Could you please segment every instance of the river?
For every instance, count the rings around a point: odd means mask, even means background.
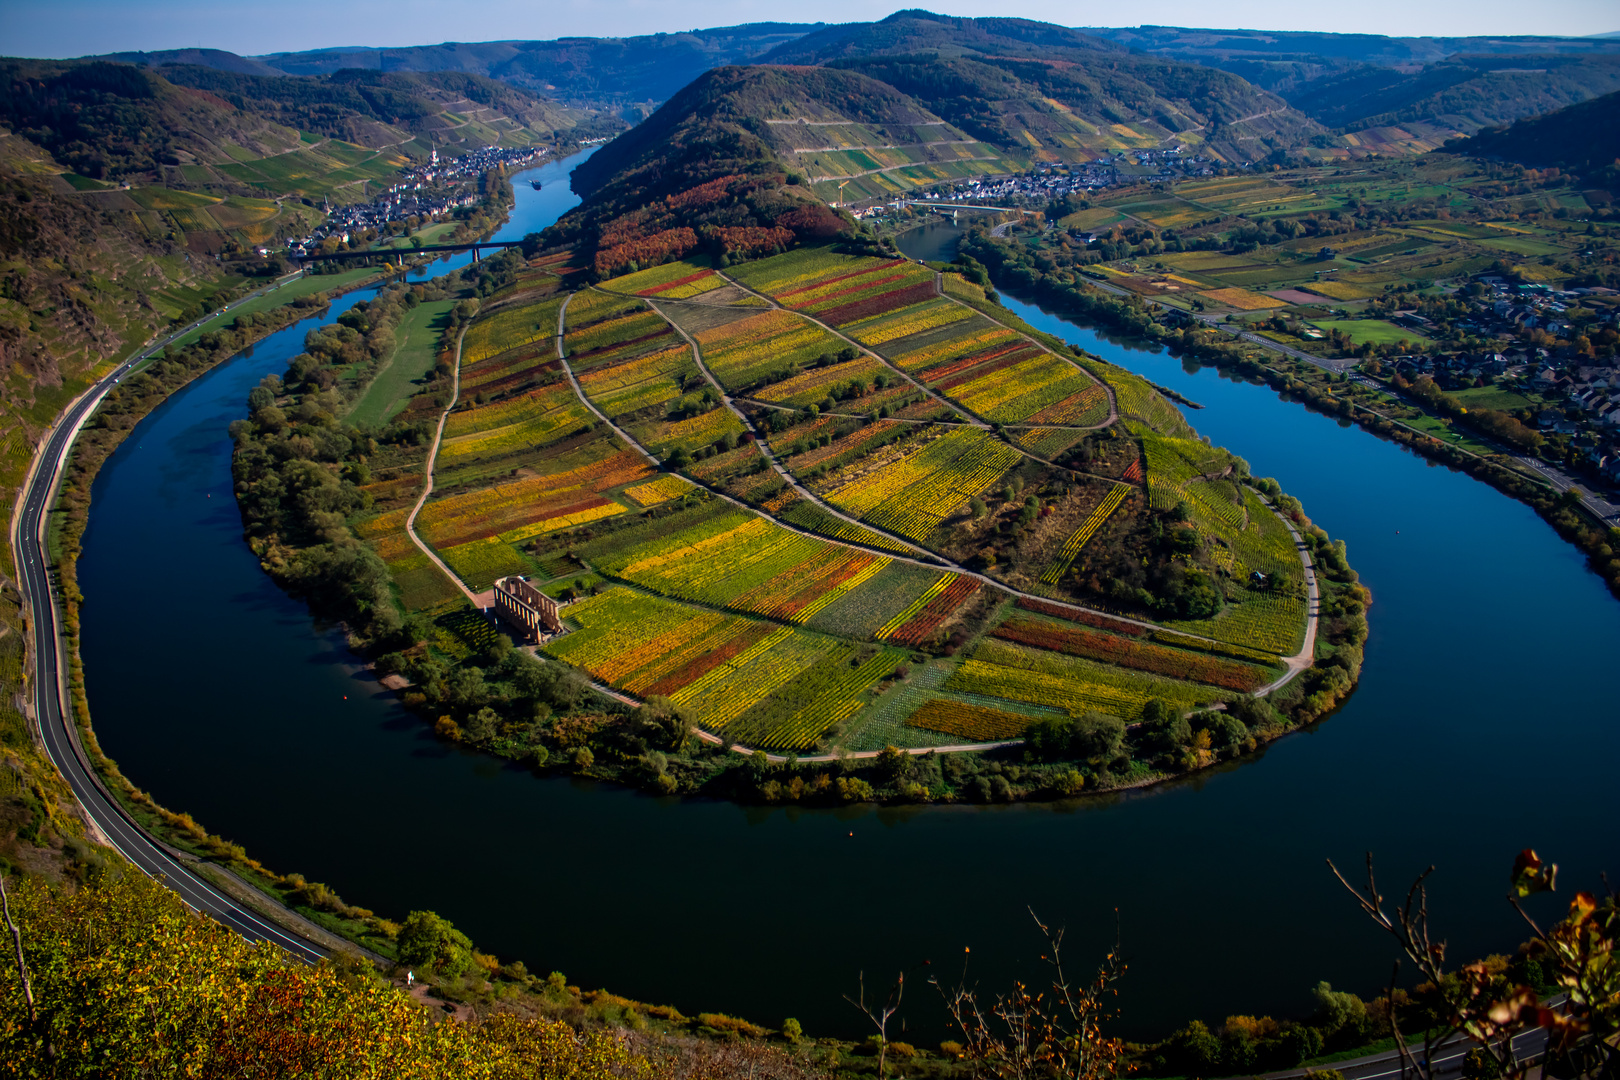
[[[1249,759],[1161,789],[1062,804],[813,811],[664,798],[517,769],[440,743],[373,682],[334,634],[268,582],[243,542],[230,485],[228,423],[243,414],[247,389],[295,355],[310,322],[280,333],[188,386],[147,418],[100,472],[80,565],[88,689],[98,738],[133,781],[283,872],[298,871],[389,917],[433,908],[500,957],[643,1000],[742,1015],[772,1025],[796,1016],[810,1033],[862,1034],[861,1019],[841,995],[929,958],[949,978],[967,947],[986,987],[1038,976],[1038,941],[1024,908],[1070,927],[1069,963],[1082,967],[1119,932],[1131,967],[1121,999],[1124,1032],[1147,1037],[1196,1017],[1303,1012],[1318,979],[1370,996],[1387,980],[1393,952],[1326,872],[1325,857],[1357,869],[1365,850],[1377,852],[1389,896],[1434,861],[1433,910],[1456,958],[1512,948],[1522,928],[1502,898],[1513,854],[1528,845],[1563,863],[1563,889],[1598,887],[1599,870],[1620,871],[1612,771],[1620,751],[1612,686],[1620,610],[1577,555],[1528,509],[1469,479],[1256,387],[1066,323],[1008,298],[1025,319],[1207,405],[1188,414],[1196,427],[1281,482],[1348,551],[1375,596],[1363,683],[1339,713]],[[550,180],[537,198],[520,176],[511,235],[522,235],[566,210]],[[918,1042],[942,1038],[938,999],[915,985],[900,1015]]]

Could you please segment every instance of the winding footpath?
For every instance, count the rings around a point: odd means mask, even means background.
[[[66,701],[64,642],[58,624],[57,596],[46,553],[45,528],[73,442],[103,397],[124,377],[157,352],[218,315],[208,315],[122,362],[71,404],[42,441],[24,485],[24,493],[12,521],[12,539],[31,650],[31,691],[28,702],[45,752],[69,786],[91,831],[144,873],[169,887],[192,909],[207,914],[251,941],[269,941],[311,963],[332,951],[320,943],[281,926],[237,900],[188,866],[179,852],[151,836],[101,783],[81,742]],[[302,920],[282,907],[276,919],[296,923]],[[272,289],[246,296],[238,304]],[[266,897],[264,906],[280,908]]]
[[[434,467],[448,417],[455,408],[459,399],[459,376],[463,341],[467,329],[465,325],[457,338],[455,358],[453,365],[453,391],[451,400],[440,416],[433,441],[427,457],[423,489],[406,522],[406,530],[413,543],[432,561],[475,607],[480,607],[477,596],[462,581],[419,536],[415,529],[415,521],[433,490],[434,484]]]

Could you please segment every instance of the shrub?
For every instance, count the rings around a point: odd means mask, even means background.
[[[431,969],[440,976],[453,979],[465,972],[473,961],[471,941],[449,922],[431,911],[414,911],[408,916],[398,935],[398,953],[401,963]]]

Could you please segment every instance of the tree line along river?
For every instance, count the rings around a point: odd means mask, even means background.
[[[244,543],[231,485],[229,423],[244,414],[247,391],[299,352],[304,335],[366,294],[352,294],[201,377],[150,415],[100,472],[79,568],[88,692],[99,740],[131,780],[281,872],[297,871],[390,918],[424,907],[448,917],[487,952],[641,1000],[742,1015],[773,1026],[794,1015],[810,1033],[862,1034],[861,1019],[841,995],[925,959],[949,977],[968,947],[984,987],[1036,975],[1039,941],[1025,907],[1069,928],[1071,965],[1120,938],[1131,968],[1121,998],[1125,1034],[1150,1038],[1195,1017],[1303,1013],[1318,979],[1369,996],[1388,980],[1392,951],[1327,873],[1325,857],[1355,867],[1373,849],[1391,896],[1433,861],[1433,909],[1455,958],[1512,949],[1522,927],[1503,899],[1512,855],[1529,845],[1562,863],[1565,893],[1620,869],[1613,769],[1620,756],[1614,689],[1620,610],[1570,547],[1523,505],[1334,419],[1136,343],[1113,340],[1007,297],[1024,319],[1207,406],[1188,413],[1195,428],[1278,480],[1348,552],[1374,597],[1362,684],[1340,712],[1248,759],[1163,788],[1057,804],[808,810],[672,800],[515,768],[441,743],[376,684],[341,638],[271,584]],[[577,201],[562,181],[577,157],[518,177],[513,217],[496,238],[516,238],[549,224]],[[914,1042],[944,1037],[938,999],[919,988],[900,1013]],[[955,242],[945,225],[903,237],[907,253],[932,258]]]

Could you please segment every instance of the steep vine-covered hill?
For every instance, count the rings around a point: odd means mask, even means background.
[[[1423,124],[1444,131],[1468,133],[1585,100],[1620,89],[1620,41],[1600,38],[1506,37],[1404,38],[1367,34],[1340,34],[1143,26],[1130,28],[1088,28],[1086,32],[1144,53],[1214,66],[1234,73],[1287,99],[1289,103],[1326,126],[1353,131],[1394,124]]]
[[[1278,149],[1297,149],[1322,128],[1276,96],[1216,68],[1134,53],[1101,38],[1064,27],[1018,19],[968,19],[904,10],[879,22],[828,27],[773,50],[760,62],[827,65],[862,72],[896,87],[953,124],[987,142],[1052,158],[1082,160],[1110,150],[1179,145],[1202,148],[1231,161],[1257,160]]]
[[[310,144],[305,135],[338,139],[373,150],[418,142],[420,151],[503,144],[524,145],[572,128],[586,117],[524,91],[483,77],[451,73],[409,74],[351,72],[315,79],[257,76],[197,66],[166,66],[159,71],[113,62],[0,59],[0,123],[31,140],[78,174],[95,179],[159,179],[176,184],[201,179],[164,173],[166,168],[233,162],[296,151]]]
[[[766,251],[798,239],[823,239],[844,232],[849,223],[805,186],[790,161],[794,144],[774,129],[781,126],[893,124],[907,126],[936,120],[902,93],[857,73],[822,68],[724,67],[703,74],[635,128],[611,142],[575,170],[572,182],[585,201],[549,231],[548,241],[583,244],[602,274],[619,270],[632,261],[643,262],[705,248],[716,254]]]
[[[1559,167],[1607,188],[1620,191],[1620,115],[1620,91],[1533,118],[1524,119],[1506,127],[1486,131],[1454,145],[1455,149],[1478,156],[1500,158],[1533,168]]]

